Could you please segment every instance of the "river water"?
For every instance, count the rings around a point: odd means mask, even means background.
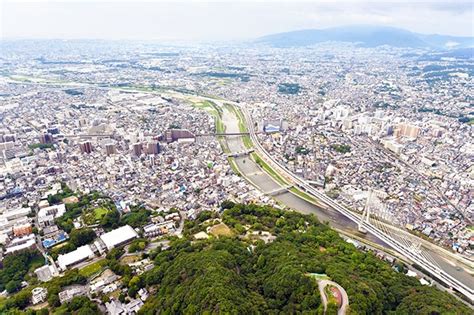
[[[365,234],[358,232],[357,225],[349,219],[335,210],[322,208],[308,202],[289,192],[285,192],[273,197],[273,198],[290,208],[306,214],[315,214],[321,222],[329,222],[329,225],[335,228],[355,235],[388,248],[390,247],[381,240],[369,233]],[[238,168],[253,185],[263,192],[269,192],[280,188],[281,186],[276,182],[266,173],[248,156],[234,158]],[[474,287],[474,277],[458,263],[454,263],[451,259],[446,259],[444,255],[433,249],[423,248],[443,270],[455,278],[459,281],[464,283],[470,287]],[[238,125],[238,117],[222,105],[223,111],[222,119],[228,133],[240,132]],[[247,150],[241,136],[229,136],[225,138],[230,152],[239,152]]]
[[[386,247],[389,247],[382,241],[370,234],[363,234],[358,232],[357,227],[355,223],[338,212],[330,209],[324,209],[306,201],[295,195],[289,192],[285,192],[273,197],[278,201],[290,208],[306,214],[315,214],[321,222],[328,222],[332,227],[355,234],[368,240]],[[257,188],[263,192],[268,192],[279,189],[281,186],[276,182],[267,173],[263,172],[259,166],[248,156],[235,157],[235,161],[241,173],[253,183]],[[226,132],[231,133],[239,133],[238,120],[234,113],[230,112],[224,108],[222,118],[223,122],[226,127]],[[245,151],[246,149],[241,136],[227,136],[226,139],[228,147],[231,152],[238,152]]]

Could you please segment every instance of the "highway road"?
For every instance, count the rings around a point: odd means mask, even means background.
[[[465,266],[452,259],[435,246],[426,247],[422,247],[424,255],[420,258],[408,248],[410,243],[400,243],[398,238],[387,237],[371,224],[365,224],[364,227],[371,233],[367,233],[364,238],[387,247],[391,247],[404,256],[409,259],[427,267],[432,273],[436,274],[440,271],[443,272],[439,276],[452,285],[460,288],[472,301],[472,289],[474,286],[474,279],[471,274],[473,270],[466,270]],[[314,205],[289,192],[286,192],[274,197],[276,199],[289,207],[304,213],[315,213],[321,221],[328,221],[334,227],[348,232],[353,234],[357,232],[356,217],[351,212],[344,216],[341,211],[348,211],[344,209],[340,211],[321,208]],[[237,166],[243,175],[247,179],[263,192],[269,192],[277,189],[282,186],[276,182],[267,174],[262,171],[259,166],[248,157],[239,157],[235,159]],[[226,132],[239,132],[237,116],[223,108],[223,121],[226,128]],[[226,138],[229,149],[233,152],[239,152],[246,149],[243,143],[241,136],[231,136]],[[327,197],[318,192],[312,193],[315,189],[310,187],[312,194],[321,199],[327,204],[334,204],[333,200],[326,200]],[[252,139],[255,144],[257,139]],[[332,209],[337,209],[338,204]]]
[[[453,258],[453,254],[447,254],[445,250],[426,243],[422,245],[423,252],[429,253],[430,258],[435,261],[434,267],[440,270],[450,278],[461,284],[465,288],[472,302],[474,299],[473,295],[474,281],[472,264],[464,264],[457,259]],[[273,197],[277,200],[291,208],[304,213],[315,213],[321,221],[327,221],[334,227],[352,234],[357,233],[357,227],[354,221],[343,215],[339,211],[324,209],[306,201],[295,195],[289,192]],[[257,164],[250,160],[250,158],[242,156],[235,159],[237,166],[243,175],[258,188],[264,192],[272,191],[281,187],[272,178],[261,170]],[[240,132],[236,116],[224,109],[226,132]],[[246,149],[243,144],[241,136],[226,137],[230,149],[234,152],[239,152]],[[209,100],[218,103],[222,106],[222,102],[213,98],[188,95],[169,90],[171,91],[164,92],[177,97],[185,98],[192,97]],[[364,238],[387,247],[390,246],[385,242],[381,241],[380,234],[376,236],[379,233],[372,233],[364,236]],[[93,86],[97,88],[101,88],[94,84],[74,83],[70,82],[68,83],[55,83],[54,86],[63,86],[67,85],[84,87]],[[390,247],[399,247],[397,251],[406,251],[406,246],[391,243]],[[136,92],[155,94],[161,94],[154,91],[147,92],[141,91]],[[238,107],[239,104],[229,101],[224,101]],[[112,88],[102,87],[108,90]],[[134,90],[126,90],[130,92]]]
[[[278,201],[287,206],[300,212],[307,214],[315,214],[321,222],[330,222],[331,226],[342,230],[349,231],[380,245],[387,246],[384,242],[370,234],[363,234],[358,232],[356,224],[336,211],[319,207],[287,191],[273,197]],[[248,156],[242,156],[234,159],[241,174],[262,192],[267,192],[274,191],[282,186],[266,173]],[[223,122],[226,127],[226,132],[232,133],[239,130],[237,118],[234,113],[229,112],[227,109],[223,108]],[[239,152],[247,150],[242,140],[242,136],[227,136],[226,140],[228,147],[231,152]]]

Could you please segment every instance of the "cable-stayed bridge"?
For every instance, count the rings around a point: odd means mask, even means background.
[[[358,225],[359,229],[372,234],[387,244],[400,254],[419,266],[428,272],[440,282],[452,289],[462,294],[472,302],[474,301],[474,289],[455,278],[450,274],[443,270],[427,251],[420,246],[420,242],[418,238],[399,228],[390,225],[382,221],[376,216],[370,216],[370,211],[364,215],[354,212],[343,206],[316,189],[307,182],[294,174],[267,152],[259,142],[254,129],[254,124],[250,115],[246,109],[235,104],[233,106],[238,106],[244,115],[249,131],[249,135],[260,157],[264,160],[292,185],[314,196],[321,202],[330,208],[340,213]],[[382,208],[381,213],[385,212]]]

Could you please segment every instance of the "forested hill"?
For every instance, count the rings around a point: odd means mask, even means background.
[[[419,281],[396,271],[388,264],[376,258],[373,254],[361,252],[339,237],[337,233],[311,216],[265,207],[227,203],[225,212],[221,216],[223,224],[219,222],[218,215],[207,212],[201,213],[198,220],[186,222],[184,238],[173,240],[170,248],[151,255],[157,266],[141,276],[139,285],[148,287],[152,294],[139,314],[200,314],[204,313],[221,314],[290,314],[295,313],[322,314],[323,308],[316,280],[307,274],[312,273],[325,274],[344,288],[349,296],[350,307],[349,314],[469,314],[470,310],[452,296],[432,287],[420,285]],[[209,239],[197,240],[192,236],[201,231],[208,231]],[[328,314],[335,314],[336,308],[328,306]],[[269,231],[270,235],[257,231]]]

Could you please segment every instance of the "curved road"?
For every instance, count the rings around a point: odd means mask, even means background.
[[[335,282],[330,280],[319,280],[318,282],[318,286],[322,301],[323,301],[324,309],[326,313],[327,305],[327,298],[325,290],[325,288],[328,284],[337,288],[341,294],[342,300],[340,308],[338,310],[338,315],[345,315],[347,311],[347,308],[349,304],[349,299],[347,294],[344,288]]]

